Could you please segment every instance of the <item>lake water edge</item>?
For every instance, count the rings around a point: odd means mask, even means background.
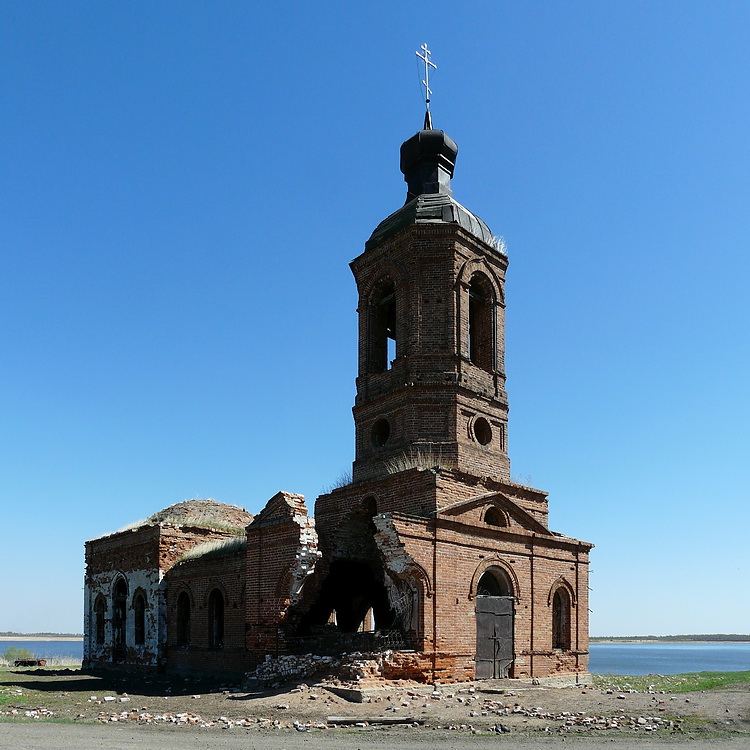
[[[750,671],[750,642],[692,642],[624,642],[592,643],[590,649],[590,672],[594,674],[621,674],[626,675],[671,674],[706,671]],[[0,639],[0,655],[13,646],[33,652],[36,658],[42,658],[80,662],[83,655],[83,639],[4,639]]]

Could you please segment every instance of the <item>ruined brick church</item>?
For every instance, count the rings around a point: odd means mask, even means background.
[[[408,187],[405,204],[378,225],[351,266],[359,293],[359,363],[354,410],[356,443],[352,482],[317,498],[313,519],[302,496],[279,491],[255,517],[239,508],[208,500],[192,500],[173,505],[130,528],[86,542],[84,666],[236,673],[249,671],[269,654],[340,654],[353,651],[389,651],[382,676],[435,682],[505,677],[541,677],[588,672],[588,561],[592,545],[549,530],[547,493],[511,481],[507,449],[508,403],[505,387],[504,334],[506,252],[485,223],[453,198],[450,184],[458,151],[456,143],[426,120],[425,127],[401,146],[401,169]]]

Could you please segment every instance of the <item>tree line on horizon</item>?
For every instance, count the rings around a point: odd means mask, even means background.
[[[716,642],[739,642],[750,641],[750,634],[687,634],[685,635],[667,635],[657,636],[653,635],[635,636],[591,636],[589,640],[593,642],[615,641],[617,642],[640,641],[679,642],[701,641]]]
[[[24,633],[12,631],[0,631],[0,637],[20,637],[29,638],[33,637],[54,638],[83,638],[83,633],[68,633],[46,632],[42,632]]]

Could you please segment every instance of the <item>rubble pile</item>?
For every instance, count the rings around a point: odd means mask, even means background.
[[[281,683],[287,681],[304,679],[316,676],[320,678],[325,676],[343,682],[359,683],[365,681],[381,681],[388,673],[395,652],[388,650],[376,652],[354,652],[346,654],[339,658],[309,654],[297,655],[267,656],[265,660],[255,671],[246,674],[246,679],[256,679],[268,683]]]
[[[268,683],[282,682],[307,678],[334,670],[339,664],[338,660],[332,657],[309,654],[302,655],[289,655],[275,656],[267,655],[264,662],[257,667],[255,671],[246,674],[246,679],[256,679]]]
[[[581,711],[574,713],[566,711],[558,713],[547,712],[541,707],[528,708],[518,704],[505,704],[501,702],[492,700],[486,700],[482,702],[480,711],[471,711],[469,716],[519,716],[562,723],[564,729],[576,727],[588,729],[621,729],[651,731],[658,730],[680,730],[681,719],[674,720],[657,716],[628,716],[623,714],[615,716],[591,715],[586,712]]]
[[[314,722],[284,721],[270,717],[249,717],[234,719],[225,716],[221,716],[215,719],[207,719],[198,714],[189,712],[177,713],[165,713],[157,714],[134,710],[110,714],[102,712],[98,717],[98,721],[102,723],[135,722],[142,724],[167,724],[205,728],[223,728],[296,729],[300,731],[306,731],[310,729],[326,729],[330,726],[323,722]]]
[[[338,667],[336,677],[345,682],[359,682],[369,680],[380,680],[383,676],[385,666],[392,655],[391,650],[373,653],[363,653],[355,652],[348,654]]]

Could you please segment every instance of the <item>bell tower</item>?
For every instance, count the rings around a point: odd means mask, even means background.
[[[476,476],[508,481],[507,425],[508,405],[505,387],[504,348],[504,279],[508,261],[502,241],[494,237],[485,223],[455,200],[450,186],[459,147],[443,131],[432,128],[431,117],[425,118],[425,127],[401,145],[400,167],[407,185],[406,203],[375,228],[362,254],[350,263],[358,289],[359,340],[357,390],[354,408],[356,451],[353,474],[355,483],[421,464],[437,464]]]

